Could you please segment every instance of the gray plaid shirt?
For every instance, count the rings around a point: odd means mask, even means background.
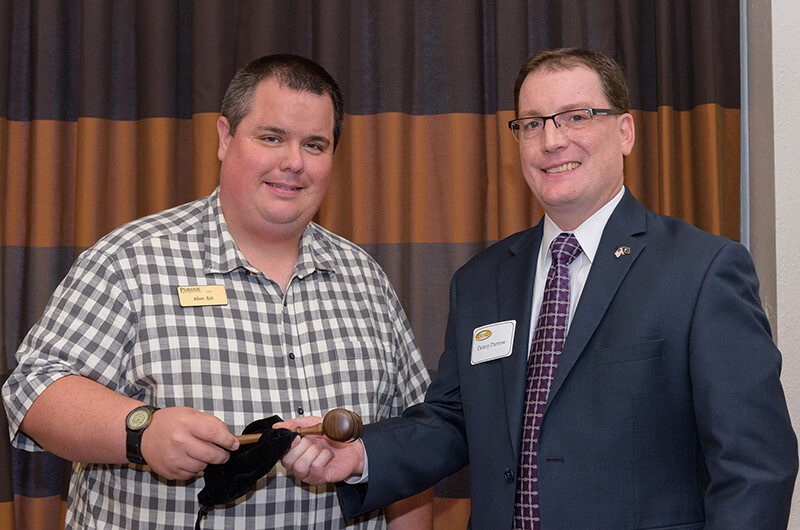
[[[253,420],[277,414],[284,418],[323,414],[335,407],[351,408],[368,423],[394,415],[422,399],[429,380],[404,311],[384,272],[362,249],[312,223],[304,232],[294,273],[286,292],[247,263],[229,233],[218,203],[218,190],[208,197],[138,220],[117,229],[81,255],[54,294],[42,318],[29,333],[17,353],[18,364],[3,388],[12,440],[22,450],[41,450],[18,426],[35,398],[50,384],[64,375],[77,374],[96,380],[114,391],[160,407],[187,406],[218,416],[236,435]],[[164,481],[144,467],[121,465],[91,465],[76,463],[71,476],[67,528],[192,528],[199,505],[196,497],[205,481]],[[346,526],[333,488],[302,485],[278,464],[245,499],[229,508],[217,507],[203,524],[203,528],[341,528]],[[177,292],[179,286],[224,285],[228,305],[181,307]],[[353,528],[382,528],[386,523],[377,512]]]

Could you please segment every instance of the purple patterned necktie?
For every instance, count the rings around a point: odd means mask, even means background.
[[[541,310],[534,333],[528,360],[527,383],[523,439],[516,496],[514,528],[539,530],[540,526],[539,519],[537,455],[539,429],[552,380],[556,371],[566,335],[570,300],[569,265],[583,251],[572,233],[561,233],[554,240],[551,247],[552,263],[547,276]]]

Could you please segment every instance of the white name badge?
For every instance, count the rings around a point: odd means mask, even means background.
[[[478,327],[473,330],[471,356],[471,364],[473,365],[501,358],[507,357],[512,354],[515,328],[516,324],[516,320],[509,320]]]

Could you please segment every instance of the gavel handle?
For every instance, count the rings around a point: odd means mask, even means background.
[[[316,435],[322,435],[323,431],[322,423],[308,427],[298,427],[291,430],[301,435],[311,434]],[[239,435],[235,437],[241,445],[256,443],[261,437],[262,433],[256,433],[254,434]]]
[[[239,441],[240,445],[243,445],[255,443],[260,439],[262,433],[257,433],[253,434],[239,435],[234,437]]]

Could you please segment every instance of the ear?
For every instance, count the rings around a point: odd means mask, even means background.
[[[232,135],[230,129],[230,125],[226,117],[220,116],[217,121],[217,130],[219,139],[218,152],[218,158],[221,162],[224,159],[226,151]]]
[[[618,123],[622,152],[625,157],[631,153],[635,140],[635,129],[633,117],[630,113],[625,113],[620,116]]]

